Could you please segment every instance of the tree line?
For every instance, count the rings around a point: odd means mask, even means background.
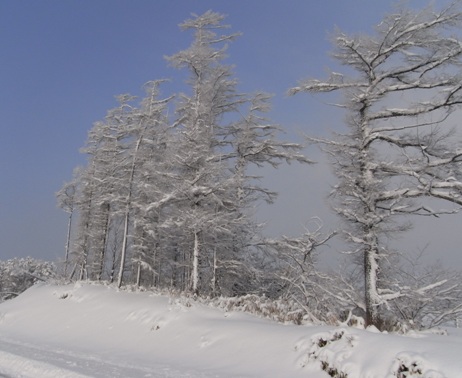
[[[440,216],[458,212],[462,203],[462,145],[455,116],[462,102],[462,44],[459,38],[462,14],[456,2],[440,9],[415,10],[400,8],[385,16],[372,35],[348,35],[339,31],[335,34],[333,56],[346,68],[344,73],[332,72],[326,80],[306,80],[289,90],[289,94],[339,92],[337,105],[346,110],[345,131],[328,137],[307,136],[307,142],[321,146],[329,158],[338,182],[328,198],[333,210],[343,221],[342,230],[324,230],[321,226],[295,238],[270,239],[262,235],[262,227],[254,218],[255,205],[260,201],[274,202],[276,193],[261,185],[252,167],[277,166],[286,162],[313,163],[304,153],[304,145],[280,140],[280,128],[267,118],[271,97],[264,93],[239,93],[232,68],[224,63],[228,44],[237,38],[238,34],[223,34],[227,27],[221,14],[209,11],[185,21],[180,27],[194,35],[191,46],[166,59],[171,65],[188,73],[184,93],[161,96],[166,80],[149,81],[145,86],[145,97],[138,99],[129,95],[118,95],[118,106],[108,111],[104,120],[95,123],[82,150],[88,157],[86,166],[75,169],[73,177],[57,194],[59,205],[70,215],[63,273],[72,279],[89,279],[151,287],[169,288],[202,296],[264,295],[275,299],[290,298],[296,301],[313,321],[333,319],[345,322],[360,313],[366,324],[385,329],[387,320],[413,327],[433,326],[458,318],[462,312],[462,287],[459,273],[422,265],[403,251],[391,249],[389,240],[408,230],[414,216]],[[315,252],[333,237],[341,238],[348,257],[347,265],[332,272],[321,272],[315,265]]]

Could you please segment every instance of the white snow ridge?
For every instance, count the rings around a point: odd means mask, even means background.
[[[284,325],[248,314],[211,308],[187,298],[171,298],[153,293],[121,291],[109,286],[78,283],[71,285],[36,285],[15,299],[0,304],[0,377],[55,378],[99,377],[103,378],[190,377],[285,377],[402,378],[409,377],[456,378],[462,375],[462,331],[450,327],[447,333],[414,333],[406,336],[346,327]]]

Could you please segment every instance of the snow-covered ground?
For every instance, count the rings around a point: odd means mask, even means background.
[[[107,286],[78,283],[64,286],[45,285],[33,287],[15,299],[0,304],[0,377],[31,377],[35,378],[96,377],[124,378],[157,377],[330,377],[320,366],[328,370],[346,373],[349,378],[366,377],[371,378],[400,377],[398,372],[402,371],[401,377],[437,377],[456,378],[462,376],[462,331],[450,328],[447,335],[427,333],[404,336],[350,328],[282,325],[247,314],[211,308],[189,299],[167,297],[145,292],[126,292]]]

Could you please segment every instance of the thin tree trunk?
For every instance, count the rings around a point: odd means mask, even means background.
[[[82,247],[83,248],[82,255],[81,267],[80,271],[79,280],[83,280],[85,276],[87,271],[87,267],[89,250],[88,240],[89,226],[89,222],[87,219],[84,230],[84,239]]]
[[[141,264],[142,263],[138,262],[137,267],[136,284],[136,285],[139,289],[140,286],[141,276]]]
[[[192,292],[197,295],[199,294],[198,290],[199,278],[199,264],[200,244],[199,240],[200,232],[201,231],[195,231],[194,234],[194,243],[193,258],[192,269],[193,267],[192,274]]]
[[[93,187],[91,187],[90,192],[88,198],[88,205],[86,211],[84,215],[85,219],[84,220],[85,224],[84,225],[83,237],[82,250],[82,260],[80,273],[79,280],[83,280],[87,272],[87,267],[89,251],[90,247],[89,238],[91,219],[92,208],[93,202]]]
[[[125,215],[124,222],[124,230],[122,248],[121,260],[118,281],[118,287],[120,287],[122,283],[123,275],[123,271],[125,267],[125,263],[127,247],[128,236],[129,216],[130,209],[133,191],[133,183],[135,174],[136,166],[137,155],[143,139],[143,135],[145,131],[146,126],[141,133],[141,135],[137,141],[135,149],[133,156],[132,164],[130,173],[128,194],[127,194]]]
[[[112,262],[110,272],[110,276],[109,280],[111,284],[114,282],[116,268],[116,264],[117,248],[118,247],[114,246],[112,252]],[[117,235],[115,235],[115,238],[117,238]]]
[[[87,220],[85,227],[85,231],[83,247],[83,253],[80,272],[79,279],[79,280],[83,280],[85,276],[87,271],[87,267],[89,250],[88,240],[89,224]]]
[[[217,267],[218,269],[217,260],[217,255],[216,248],[214,248],[213,259],[213,270],[211,284],[212,296],[214,296],[216,295],[217,287]]]
[[[124,225],[123,238],[121,256],[120,266],[119,270],[118,281],[117,286],[120,288],[122,284],[123,278],[123,272],[125,268],[125,264],[127,247],[128,234],[129,216],[129,207],[128,203],[127,203],[124,220]]]
[[[73,212],[72,210],[69,214],[68,225],[67,232],[67,236],[65,252],[64,272],[64,276],[67,276],[67,271],[69,260],[70,240],[71,236],[72,220],[73,216]]]
[[[84,255],[81,267],[79,278],[80,281],[84,280],[84,279],[87,275],[87,261],[87,252],[84,252]]]
[[[69,280],[71,280],[72,282],[73,277],[76,272],[78,263],[76,262],[74,265],[73,269],[70,275],[69,276]]]
[[[104,268],[104,260],[106,255],[106,251],[108,238],[109,229],[110,209],[110,204],[107,204],[106,218],[103,233],[103,239],[102,248],[100,254],[100,260],[97,275],[97,281],[101,281]]]
[[[188,286],[189,280],[189,274],[190,264],[189,260],[190,260],[187,256],[186,250],[183,250],[183,273],[182,290],[185,291],[186,291]]]

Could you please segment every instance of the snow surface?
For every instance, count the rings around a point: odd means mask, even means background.
[[[345,373],[351,378],[362,377],[373,378],[396,377],[403,364],[409,371],[401,377],[460,377],[462,373],[462,330],[449,328],[447,334],[419,333],[405,336],[344,327],[283,325],[248,314],[211,308],[187,298],[171,298],[153,293],[120,291],[113,287],[86,283],[61,286],[53,285],[37,285],[14,299],[0,304],[0,377],[52,378],[97,377],[194,377],[325,377],[330,377],[320,366]]]

